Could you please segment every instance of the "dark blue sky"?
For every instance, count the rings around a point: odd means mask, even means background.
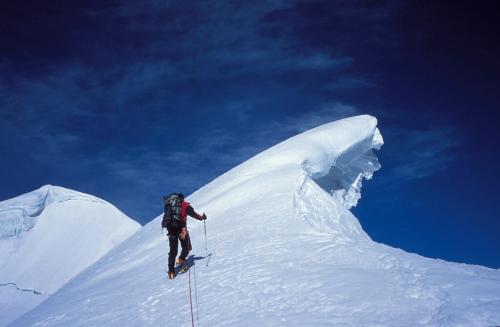
[[[186,1],[182,2],[158,1],[20,1],[4,5],[0,14],[0,176],[0,199],[6,199],[50,183],[97,195],[111,202],[143,224],[161,212],[161,195],[176,190],[190,193],[231,168],[272,145],[309,128],[346,116],[368,113],[377,117],[386,143],[379,155],[383,168],[364,187],[363,198],[354,212],[373,239],[413,252],[442,259],[500,267],[500,206],[496,188],[500,175],[497,165],[500,161],[499,138],[500,83],[499,12],[495,1],[463,4],[432,1]]]

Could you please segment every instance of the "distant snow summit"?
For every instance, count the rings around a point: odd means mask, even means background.
[[[28,311],[46,299],[77,274],[96,261],[111,249],[137,231],[141,226],[108,202],[93,196],[57,186],[46,185],[32,192],[4,201],[0,202],[0,327]]]

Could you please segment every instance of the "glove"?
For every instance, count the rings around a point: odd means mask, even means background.
[[[202,219],[202,220],[206,220],[207,218],[206,214],[204,213],[203,212]]]

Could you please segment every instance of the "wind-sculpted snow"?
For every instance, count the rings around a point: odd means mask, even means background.
[[[42,302],[74,276],[93,263],[113,247],[121,242],[139,229],[140,225],[129,218],[109,203],[96,197],[60,187],[47,185],[37,190],[0,203],[0,226],[2,233],[0,241],[0,326],[16,318]]]
[[[364,239],[369,238],[363,231],[358,221],[349,210],[352,206],[356,206],[361,196],[362,179],[371,179],[374,172],[381,167],[373,150],[381,147],[384,142],[376,126],[370,126],[366,129],[372,132],[364,139],[351,145],[333,156],[333,159],[327,160],[329,169],[314,170],[314,166],[310,167],[310,162],[306,159],[303,164],[304,170],[304,178],[295,196],[295,206],[300,214],[312,227],[321,232],[334,234],[339,242],[347,242],[353,239]],[[329,193],[327,194],[318,188],[321,188]],[[348,129],[343,134],[349,133]]]
[[[33,228],[37,221],[37,217],[44,211],[46,207],[52,203],[73,200],[80,200],[105,203],[105,201],[93,196],[56,186],[46,185],[35,191],[4,201],[0,202],[0,239],[15,236],[19,236],[22,232],[27,231]]]
[[[279,192],[288,193],[293,202],[294,211],[320,233],[328,233],[344,238],[367,238],[362,230],[357,219],[348,210],[357,203],[360,197],[362,179],[370,179],[375,171],[381,168],[373,149],[380,149],[383,143],[382,137],[376,126],[378,120],[368,116],[359,116],[323,125],[291,138],[263,152],[218,178],[192,195],[192,200],[205,205],[216,206],[220,202],[236,196],[242,191],[241,197],[237,197],[237,201],[231,202],[243,206],[252,207],[252,203],[260,200],[263,195],[272,195]],[[287,221],[295,225],[294,221]],[[323,190],[329,192],[329,196]]]
[[[371,179],[375,171],[381,168],[373,149],[379,150],[383,143],[380,133],[376,129],[373,137],[364,140],[352,146],[340,154],[334,161],[328,173],[312,176],[316,183],[331,194],[338,202],[348,209],[356,205],[361,197],[361,188],[363,179]]]
[[[161,234],[161,215],[78,276],[37,308],[14,322],[14,326],[191,326],[190,295],[192,299],[194,324],[200,326],[500,326],[500,271],[486,268],[429,259],[373,242],[349,210],[360,198],[361,180],[370,178],[380,166],[373,151],[382,145],[382,138],[376,126],[376,119],[369,116],[358,116],[324,125],[291,138],[261,153],[224,174],[191,195],[188,199],[198,211],[208,213],[206,241],[202,222],[190,221],[193,252],[189,260],[193,265],[189,272],[169,281],[166,274],[168,246],[166,236]]]

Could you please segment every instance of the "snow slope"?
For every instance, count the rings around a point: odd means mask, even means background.
[[[154,220],[91,267],[79,275],[44,303],[14,322],[14,326],[191,326],[190,285],[193,308],[193,319],[197,326],[500,326],[500,271],[481,267],[429,259],[373,242],[348,209],[359,201],[362,180],[370,177],[380,166],[372,149],[379,149],[383,142],[374,117],[356,116],[321,126],[291,138],[263,152],[219,177],[190,196],[189,200],[198,211],[207,213],[207,236],[208,252],[206,254],[203,223],[190,220],[193,248],[190,259],[193,264],[189,272],[169,281],[166,277],[168,245],[165,236],[160,233],[160,216]]]
[[[0,326],[4,325],[28,311],[43,301],[73,277],[96,261],[112,248],[130,236],[139,229],[140,225],[125,215],[109,203],[96,197],[60,187],[46,185],[37,190],[0,203]]]

